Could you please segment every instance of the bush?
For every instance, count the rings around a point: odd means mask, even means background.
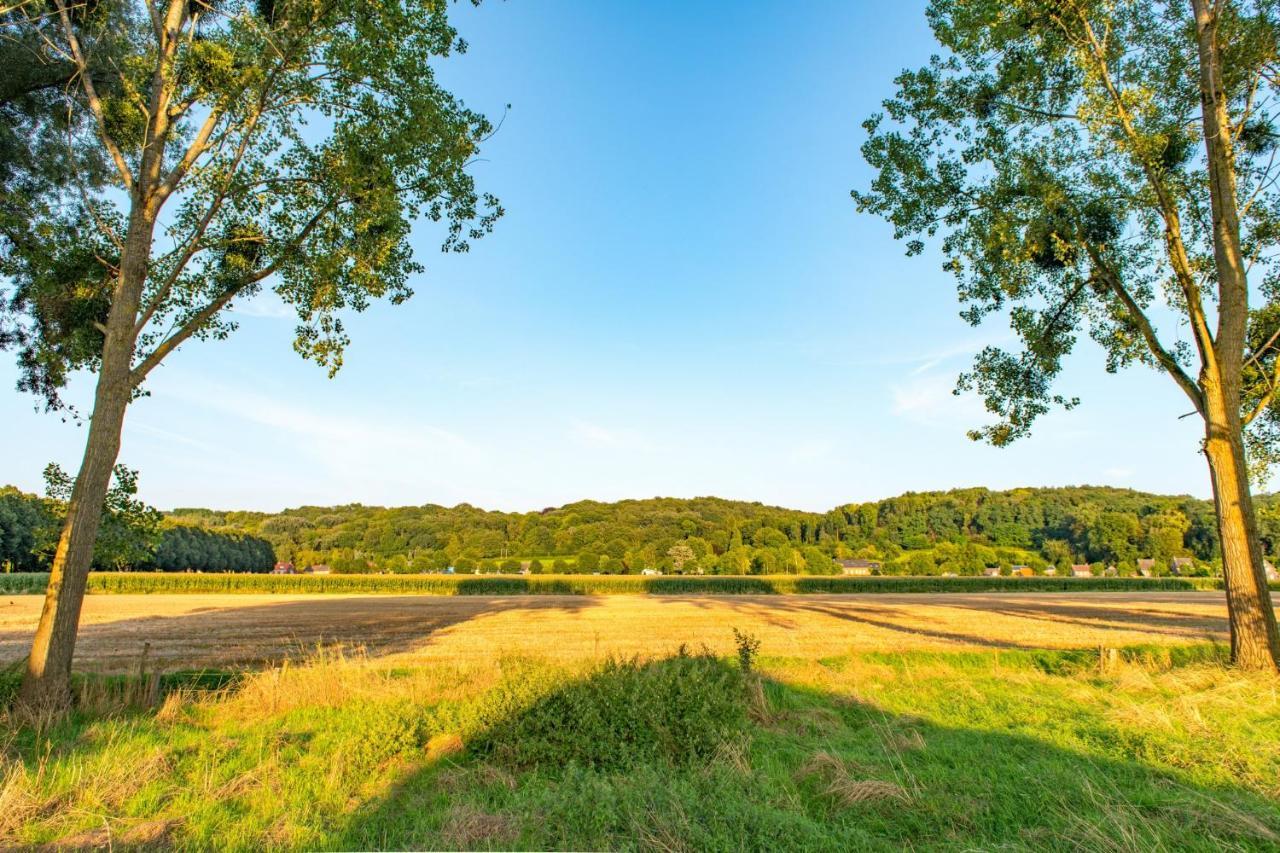
[[[571,765],[615,772],[655,762],[672,766],[685,766],[709,760],[723,743],[741,736],[746,724],[744,681],[740,671],[709,655],[683,655],[644,664],[635,659],[607,661],[585,680],[563,683],[513,713],[528,697],[529,678],[512,679],[492,693],[485,704],[494,722],[471,741],[472,751],[511,768],[540,768],[556,772]]]

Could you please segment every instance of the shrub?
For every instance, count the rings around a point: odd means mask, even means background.
[[[760,640],[752,635],[744,633],[734,627],[733,632],[741,671],[745,674],[749,673],[753,670],[754,662],[760,646]]]
[[[509,679],[489,697],[484,706],[492,722],[471,743],[472,751],[511,768],[540,768],[555,772],[572,765],[614,772],[653,762],[681,767],[709,760],[721,745],[742,735],[746,721],[743,673],[709,655],[684,655],[643,664],[637,659],[610,659],[583,680],[564,682],[527,705],[529,679]]]

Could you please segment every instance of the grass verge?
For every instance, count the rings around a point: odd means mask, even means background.
[[[110,691],[81,688],[88,699],[74,716],[43,728],[11,718],[0,726],[0,845],[162,846],[183,849],[814,849],[933,849],[1274,850],[1280,842],[1280,709],[1275,678],[1226,670],[1221,647],[1131,648],[1113,657],[1092,650],[854,655],[808,660],[749,656],[747,673],[737,662],[689,652],[662,660],[616,659],[560,666],[519,658],[469,668],[391,669],[336,654],[252,674],[212,691],[182,684],[145,711],[107,702]]]

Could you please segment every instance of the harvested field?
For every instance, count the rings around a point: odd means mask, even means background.
[[[165,669],[248,666],[305,655],[320,645],[339,644],[398,665],[440,660],[461,663],[517,654],[562,661],[618,654],[662,655],[684,645],[731,653],[733,627],[758,636],[769,655],[816,658],[862,651],[997,648],[1067,648],[1177,643],[1227,639],[1225,599],[1217,592],[1142,593],[841,595],[819,596],[504,596],[172,595],[102,595],[86,597],[76,667],[86,670],[121,672],[135,669],[145,642],[153,665]],[[40,596],[0,596],[0,666],[22,658],[27,649],[43,603]]]

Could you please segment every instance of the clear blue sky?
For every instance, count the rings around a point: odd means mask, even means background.
[[[1108,376],[1096,351],[1084,346],[1062,385],[1085,400],[1078,410],[1045,418],[1036,436],[1006,451],[971,443],[963,431],[984,418],[979,403],[949,394],[976,347],[1005,338],[1002,327],[972,329],[958,318],[953,284],[934,256],[907,259],[883,222],[857,214],[848,193],[871,179],[859,155],[862,121],[891,90],[895,73],[925,61],[933,49],[921,4],[807,3],[563,2],[516,0],[454,7],[470,53],[443,66],[440,75],[473,107],[505,121],[474,170],[481,186],[499,195],[508,212],[494,233],[461,257],[438,255],[439,233],[424,225],[414,238],[426,270],[405,306],[378,305],[348,323],[355,340],[335,380],[291,352],[292,320],[265,298],[240,309],[241,329],[226,343],[190,344],[170,358],[129,413],[121,460],[141,471],[142,495],[157,505],[273,509],[305,503],[452,504],[527,510],[585,498],[716,495],[818,510],[911,490],[1093,483],[1206,495],[1208,486],[1194,419],[1176,420],[1187,408],[1170,381],[1146,369]],[[46,462],[77,466],[85,429],[33,411],[34,399],[1,393],[0,435],[9,449],[0,479],[36,491]],[[0,382],[11,388],[16,372],[5,357]],[[81,379],[70,396],[87,402],[89,385]]]

